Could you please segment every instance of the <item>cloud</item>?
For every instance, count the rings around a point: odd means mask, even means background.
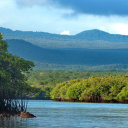
[[[61,31],[61,35],[70,35],[70,31],[63,31],[62,33]]]
[[[61,7],[73,9],[76,13],[94,14],[95,15],[128,15],[128,0],[54,0],[55,2],[59,2],[58,3]]]
[[[105,31],[111,33],[128,34],[128,25],[127,20],[128,22],[128,16],[121,16],[127,13],[118,13],[119,14],[117,15],[113,15],[111,14],[117,14],[117,13],[110,13],[111,15],[109,15],[108,14],[105,8],[106,8],[110,7],[111,12],[117,8],[118,12],[120,12],[121,8],[122,8],[126,9],[127,4],[126,0],[121,0],[120,8],[119,5],[118,7],[120,0],[117,0],[114,5],[114,0],[108,2],[105,0],[93,0],[94,2],[91,6],[91,4],[87,6],[86,4],[92,2],[92,0],[39,0],[0,0],[0,14],[1,18],[0,22],[0,26],[3,27],[9,28],[14,30],[31,31],[40,31],[59,34],[64,31],[64,34],[67,34],[73,35],[85,30],[96,29],[104,30]],[[98,13],[95,7],[100,7],[101,12]],[[67,32],[65,33],[64,30],[70,30],[70,33]],[[92,9],[90,12],[88,12],[89,8]],[[102,2],[107,2],[105,3],[107,4],[104,3],[104,7]],[[113,9],[111,6],[113,5]],[[101,3],[98,2],[101,1]],[[93,5],[95,4],[96,6]]]
[[[18,5],[24,7],[41,6],[43,7],[48,6],[56,8],[63,9],[61,8],[72,10],[77,14],[84,14],[101,15],[124,15],[128,15],[128,0],[15,0]]]
[[[25,7],[39,6],[51,5],[52,4],[52,0],[15,0],[18,6]]]
[[[118,33],[122,35],[128,35],[128,24],[124,24],[118,23],[119,24],[114,24],[112,27],[112,29],[116,31]]]

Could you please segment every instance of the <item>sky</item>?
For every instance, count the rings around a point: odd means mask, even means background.
[[[112,34],[117,34],[128,35],[128,0],[0,0],[0,27],[3,27],[8,28],[13,30],[30,31],[46,32],[51,33],[66,35],[74,35],[83,31],[88,30],[97,29],[102,30],[108,32]]]

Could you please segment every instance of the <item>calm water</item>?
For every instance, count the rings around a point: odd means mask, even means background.
[[[28,107],[28,111],[32,113],[37,116],[36,118],[22,119],[18,117],[19,118],[8,118],[0,119],[0,128],[128,128],[128,104],[110,104],[90,103],[74,103],[47,101],[40,101],[36,100],[38,101],[29,101]]]

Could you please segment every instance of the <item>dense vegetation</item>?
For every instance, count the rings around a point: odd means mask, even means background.
[[[34,70],[49,71],[59,71],[57,70],[62,71],[66,71],[64,70],[69,71],[102,71],[115,70],[119,70],[128,71],[128,64],[117,64],[101,65],[94,66],[90,65],[65,65],[61,64],[47,63],[40,62],[34,61],[34,62],[36,65],[34,69]]]
[[[77,79],[60,83],[55,87],[51,93],[52,100],[53,99],[57,99],[64,101],[64,100],[75,101],[75,100],[78,101],[97,102],[128,102],[128,76],[126,75],[121,75],[119,76],[114,76],[96,77],[90,77],[87,79]]]
[[[17,113],[21,111],[26,111],[26,104],[23,99],[25,98],[23,97],[27,94],[37,91],[38,89],[30,87],[27,83],[27,77],[22,73],[30,71],[34,65],[34,63],[30,61],[25,60],[22,58],[20,58],[9,53],[8,52],[7,47],[8,47],[6,42],[2,40],[2,35],[0,32],[0,113],[4,112]]]
[[[34,62],[36,66],[35,65],[35,70],[68,70],[72,71],[77,70],[89,70],[93,71],[100,70],[124,70],[128,69],[128,58],[127,60],[128,49],[48,49],[42,48],[25,41],[21,40],[5,40],[8,42],[9,48],[8,47],[9,52],[20,57],[30,60]]]
[[[6,86],[11,87],[11,88],[16,86],[16,92],[18,92],[19,87],[24,87],[23,94],[28,90],[31,90],[28,84],[32,87],[36,87],[42,90],[39,95],[35,95],[31,94],[30,97],[34,97],[42,99],[44,98],[46,99],[50,98],[50,93],[52,90],[51,94],[52,98],[69,99],[81,100],[96,101],[115,100],[119,101],[124,93],[126,93],[125,97],[127,101],[127,91],[120,94],[123,90],[127,88],[127,76],[124,76],[125,72],[108,72],[105,70],[123,70],[127,71],[128,67],[128,61],[127,57],[128,51],[128,36],[110,34],[102,31],[96,30],[85,31],[76,35],[72,36],[68,36],[53,34],[42,32],[33,32],[13,31],[9,29],[1,28],[0,27],[0,31],[4,33],[6,41],[8,42],[9,48],[9,52],[18,56],[13,56],[7,52],[7,43],[0,39],[2,45],[1,46],[3,50],[1,56],[1,60],[0,64],[4,63],[1,67],[2,79],[8,78],[6,79],[11,81],[6,83]],[[26,84],[26,78],[22,72],[27,71],[32,68],[33,64],[29,61],[19,58],[21,57],[35,62],[35,70],[44,70],[31,72],[29,75],[25,74],[29,78]],[[95,71],[103,70],[107,72],[85,72],[82,70]],[[114,96],[113,97],[112,90],[113,87],[116,91],[115,86],[117,85],[118,92],[114,92]],[[108,88],[104,91],[107,81],[110,82],[110,87],[108,84]],[[122,78],[122,82],[120,85],[116,84],[117,80],[117,84]],[[92,95],[93,89],[98,93],[96,94]],[[18,93],[12,93],[16,96],[12,99],[16,99]],[[15,64],[15,66],[13,69],[17,72],[13,72],[12,73],[12,68]],[[91,92],[82,92],[87,89]],[[78,93],[76,96],[76,91],[70,91],[76,89]],[[3,66],[5,71],[5,75],[3,72]],[[111,76],[105,76],[106,75],[113,75]],[[54,71],[56,70],[62,70],[60,71]],[[67,69],[69,71],[63,71]],[[123,76],[119,75],[123,73]],[[103,96],[103,90],[105,94]],[[29,88],[26,90],[27,86]],[[14,100],[13,105],[16,100]],[[104,80],[106,83],[103,83]],[[16,74],[20,73],[20,75]],[[93,81],[92,83],[89,81]],[[94,87],[94,85],[98,85]],[[67,94],[68,88],[69,90]],[[17,107],[16,105],[13,106]]]
[[[93,76],[94,77],[98,77],[96,76],[103,77],[107,75],[110,75],[115,76],[123,75],[127,74],[127,72],[121,71],[95,71],[97,72],[91,71],[33,71],[28,74],[26,74],[26,75],[28,79],[27,83],[33,87],[36,87],[41,89],[41,93],[38,95],[32,95],[33,99],[35,97],[37,99],[50,99],[50,92],[54,89],[56,85],[65,81],[67,81],[77,79],[88,79],[88,78]]]

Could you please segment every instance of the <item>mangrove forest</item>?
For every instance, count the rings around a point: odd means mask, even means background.
[[[27,102],[24,100],[26,96],[27,93],[27,95],[30,93],[38,91],[35,89],[37,88],[32,87],[27,84],[27,77],[23,74],[25,73],[32,69],[32,68],[34,65],[34,63],[30,61],[25,60],[22,58],[20,58],[9,53],[7,47],[8,49],[8,47],[7,43],[3,40],[3,37],[1,33],[0,34],[0,116],[6,115],[7,116],[13,115],[14,114],[18,114],[21,112],[26,112],[27,106]]]
[[[73,101],[90,102],[103,102],[120,103],[128,103],[128,75],[123,75],[115,76],[107,75],[109,76],[99,77],[90,77],[87,79],[78,79],[67,81],[57,84],[55,88],[51,91],[51,98],[55,100],[64,101]]]

